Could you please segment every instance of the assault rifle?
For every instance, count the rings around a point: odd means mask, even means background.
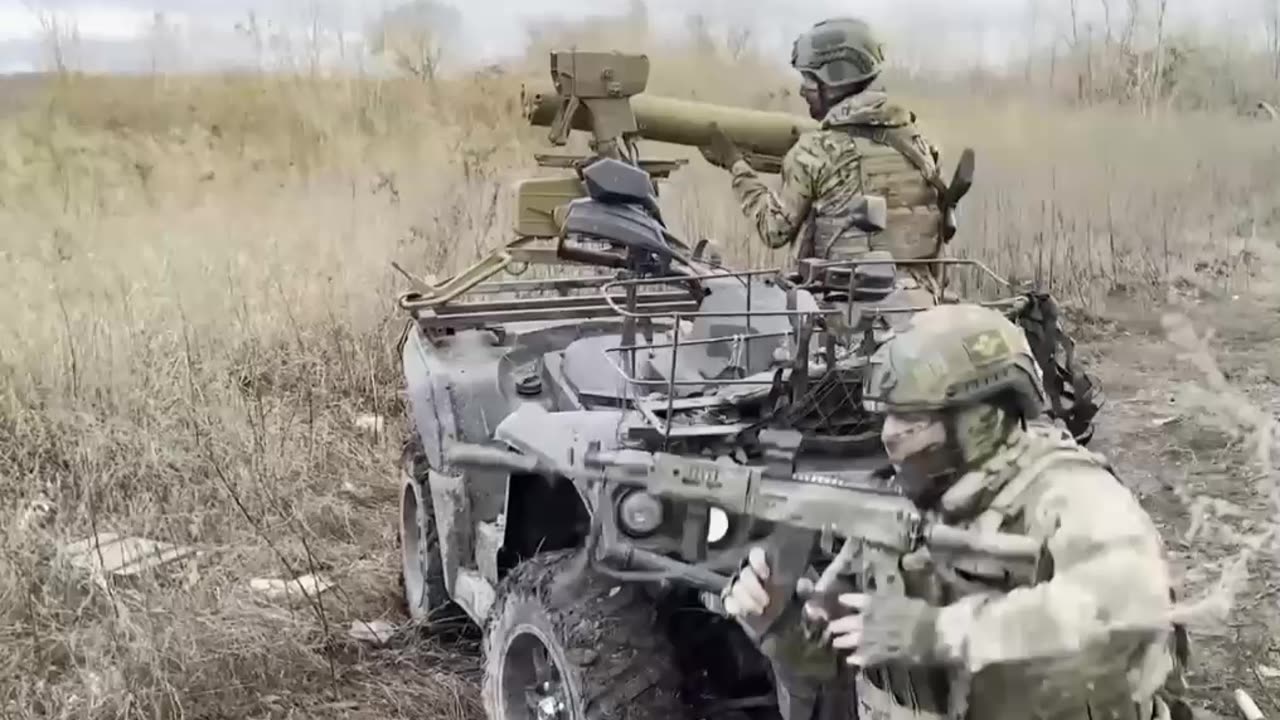
[[[799,432],[767,429],[760,434],[766,457],[766,465],[742,465],[727,458],[713,459],[634,449],[601,450],[597,440],[562,448],[539,447],[520,453],[477,445],[454,445],[447,456],[454,466],[493,467],[573,480],[584,495],[614,499],[598,501],[592,516],[608,516],[616,531],[602,541],[595,538],[597,560],[607,559],[649,575],[673,576],[707,592],[720,592],[730,577],[696,561],[706,554],[694,551],[695,562],[681,561],[635,545],[636,525],[621,508],[646,507],[650,518],[669,507],[711,506],[733,515],[774,524],[773,532],[759,542],[745,541],[733,549],[735,566],[753,545],[764,544],[771,554],[772,582],[793,584],[807,571],[819,536],[827,534],[844,538],[846,550],[854,545],[895,558],[926,550],[930,556],[963,556],[986,559],[1008,567],[1031,568],[1041,554],[1041,546],[1034,538],[1006,533],[971,531],[948,525],[925,513],[872,472],[819,474],[793,471]],[[895,583],[896,568],[886,568],[888,576],[878,579],[879,590],[901,592],[901,583]],[[611,512],[601,504],[613,504],[619,511]]]

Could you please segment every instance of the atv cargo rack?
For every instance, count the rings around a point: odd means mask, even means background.
[[[618,344],[605,350],[614,369],[636,394],[631,403],[664,439],[695,434],[700,437],[733,435],[750,426],[746,423],[673,427],[672,420],[677,412],[731,405],[752,388],[766,393],[778,381],[787,380],[794,398],[803,397],[810,383],[810,355],[824,355],[824,369],[858,370],[868,361],[869,352],[860,355],[853,346],[862,343],[865,351],[879,344],[882,332],[900,324],[899,318],[928,309],[929,305],[894,304],[895,266],[922,264],[974,267],[1006,290],[1013,287],[979,260],[965,259],[896,260],[878,257],[841,260],[804,260],[799,277],[790,277],[791,288],[830,293],[833,289],[844,288],[842,299],[797,309],[795,292],[788,292],[788,309],[757,310],[751,289],[759,278],[767,283],[785,279],[781,270],[776,268],[693,275],[682,279],[703,284],[740,280],[745,287],[745,310],[673,310],[647,303],[623,308],[618,299],[629,296],[646,297],[642,291],[671,282],[670,278],[618,279],[601,285],[601,295],[625,324],[642,323],[665,326],[669,340]],[[742,360],[733,376],[681,377],[682,351],[710,355],[712,346],[721,346],[723,355]],[[786,359],[760,367],[752,367],[750,344],[765,342],[778,346],[786,342]],[[666,378],[642,378],[636,369],[637,353],[661,354],[667,362]],[[699,319],[736,326],[746,331],[708,337],[687,337]],[[1027,297],[1016,295],[978,303],[998,309],[1012,317],[1026,309]],[[859,268],[881,266],[879,287],[862,287]],[[757,330],[755,320],[784,319],[785,323],[773,323],[773,329]],[[682,387],[695,390],[695,397],[680,397]]]
[[[468,330],[491,330],[500,336],[514,324],[573,320],[619,323],[621,342],[602,349],[609,363],[628,389],[627,404],[640,411],[652,434],[662,439],[727,437],[745,430],[750,423],[676,423],[677,415],[727,408],[749,398],[766,395],[780,383],[788,384],[793,398],[804,397],[815,378],[812,355],[825,367],[857,372],[869,354],[904,317],[929,307],[895,302],[895,266],[922,264],[973,267],[1005,290],[1011,285],[980,261],[969,259],[896,260],[879,256],[841,260],[806,260],[789,276],[780,267],[634,278],[625,270],[609,275],[564,276],[492,282],[491,278],[516,263],[552,266],[561,273],[576,264],[558,256],[557,248],[521,248],[518,241],[490,255],[441,286],[418,283],[420,290],[400,295],[399,304],[428,336],[446,336]],[[981,303],[1015,316],[1026,307],[1027,297],[1015,295]],[[724,288],[741,289],[740,301],[718,310],[709,299]],[[777,288],[786,289],[787,307],[761,307],[760,294],[777,299]],[[640,372],[640,358],[648,358],[650,374]],[[774,292],[756,294],[760,286],[774,285]],[[767,349],[767,359],[752,350]],[[773,351],[784,348],[781,358]]]

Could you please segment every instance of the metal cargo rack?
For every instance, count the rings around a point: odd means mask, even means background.
[[[431,283],[409,276],[416,289],[401,295],[398,303],[429,335],[448,335],[466,330],[499,329],[509,323],[575,320],[618,320],[622,341],[603,350],[632,393],[629,402],[664,442],[674,437],[705,438],[730,436],[750,427],[750,423],[703,423],[673,428],[676,414],[731,407],[745,398],[764,396],[783,378],[797,399],[809,391],[810,361],[815,335],[827,368],[851,369],[860,356],[852,351],[880,320],[920,312],[930,306],[884,303],[896,274],[884,272],[876,299],[859,299],[858,267],[920,265],[973,267],[1005,290],[1012,286],[977,259],[896,260],[885,257],[833,260],[805,259],[797,272],[788,274],[779,268],[732,271],[728,270],[637,278],[622,270],[611,274],[585,274],[593,268],[562,257],[559,246],[523,237],[498,250],[444,283]],[[677,372],[684,354],[727,343],[729,353],[741,350],[748,364],[737,376],[681,379]],[[745,285],[746,309],[722,311],[702,309],[706,284],[738,281]],[[730,319],[745,330],[728,336],[689,338],[685,328],[698,319]],[[789,359],[757,369],[750,366],[750,346],[755,342],[787,343]],[[775,282],[787,295],[787,309],[757,310],[752,290],[761,280]],[[636,370],[636,353],[670,352],[668,378],[642,378]],[[562,274],[569,266],[583,268],[584,274],[500,281],[491,280],[501,272],[524,274],[534,264]],[[1026,297],[1017,295],[979,303],[1014,315],[1025,306]],[[767,318],[786,318],[785,327],[755,332],[755,322]],[[796,308],[797,290],[808,290],[818,303],[804,308]],[[700,396],[680,397],[687,387],[701,388]]]
[[[615,319],[630,325],[625,316],[616,312],[616,301],[625,301],[636,310],[662,316],[692,312],[698,309],[699,298],[686,281],[684,288],[612,294],[608,285],[626,277],[625,271],[607,275],[557,275],[519,280],[491,281],[499,273],[522,275],[533,265],[544,266],[560,273],[573,266],[588,270],[592,268],[560,257],[556,246],[547,243],[533,244],[534,238],[521,238],[489,255],[446,282],[433,283],[416,278],[401,270],[415,284],[415,289],[399,295],[398,306],[412,316],[425,332],[447,334],[470,329],[492,328],[508,323],[568,320]],[[676,285],[685,279],[677,276],[654,280],[656,284]]]
[[[892,265],[972,266],[1007,291],[1013,286],[978,260],[955,258],[920,260],[895,260],[887,257],[837,260],[802,260],[799,273],[787,276],[778,268],[708,273],[681,278],[698,282],[737,279],[746,284],[746,310],[717,312],[640,303],[633,307],[622,307],[619,298],[645,295],[640,291],[672,280],[668,278],[613,279],[600,284],[600,298],[627,323],[650,323],[670,328],[668,342],[624,343],[605,349],[613,367],[633,390],[654,389],[647,397],[634,397],[631,401],[661,438],[729,436],[749,428],[751,423],[673,427],[673,419],[678,412],[730,406],[743,395],[725,390],[731,386],[747,386],[741,390],[766,389],[786,375],[795,397],[802,397],[808,389],[811,339],[818,334],[818,347],[825,351],[827,368],[836,368],[836,347],[858,344],[877,319],[916,313],[928,309],[929,305],[896,305],[856,301],[856,269],[861,266]],[[788,362],[755,372],[748,366],[740,378],[678,379],[681,349],[738,343],[747,347],[752,341],[788,342],[792,352]],[[823,302],[809,309],[795,309],[795,294],[789,292],[788,310],[754,310],[752,280],[763,277],[780,279],[788,289],[806,289],[818,295],[844,294],[844,300]],[[727,337],[684,339],[685,325],[700,318],[730,318],[739,320],[748,331]],[[669,377],[662,379],[645,379],[635,373],[635,352],[671,350]],[[977,303],[1013,315],[1023,310],[1027,301],[1024,296],[1016,295]],[[751,332],[754,318],[789,318],[788,328],[769,332]],[[679,388],[688,386],[705,388],[702,397],[680,398]],[[834,328],[833,318],[842,321]]]

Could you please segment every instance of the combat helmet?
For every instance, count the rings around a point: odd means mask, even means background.
[[[819,22],[795,39],[790,64],[803,75],[813,75],[824,85],[836,90],[872,79],[880,73],[885,62],[884,46],[867,22],[854,18],[834,18]]]
[[[1041,373],[1024,332],[999,311],[976,304],[945,304],[917,313],[903,332],[882,345],[871,359],[863,390],[863,401],[871,412],[915,413],[962,409],[1009,392],[1025,420],[1031,420],[1040,416],[1046,408],[1046,396]]]

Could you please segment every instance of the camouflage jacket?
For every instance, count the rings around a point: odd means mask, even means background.
[[[861,718],[904,716],[998,720],[1006,718],[1120,718],[1148,720],[1157,695],[1165,703],[1181,694],[1181,655],[1167,619],[1172,608],[1171,581],[1157,529],[1133,496],[1096,457],[1053,428],[1032,428],[978,471],[964,476],[942,499],[942,513],[952,525],[1028,534],[1043,541],[1047,552],[1037,567],[1019,571],[983,563],[936,562],[902,574],[906,592],[939,608],[931,661],[942,664],[896,663],[862,669],[856,679]],[[836,664],[830,655],[802,642],[798,621],[793,619],[762,647],[776,664],[786,665],[813,684],[830,681]],[[899,567],[900,557],[877,556],[868,549],[860,557],[857,585],[886,567]]]
[[[855,255],[868,249],[887,249],[896,256],[931,257],[937,252],[937,175],[939,151],[916,130],[914,113],[892,103],[883,92],[868,91],[844,99],[828,112],[819,129],[801,135],[782,160],[780,190],[775,194],[746,162],[740,159],[731,168],[733,190],[745,213],[766,245],[776,249],[797,242],[801,256],[812,254],[828,256],[833,248],[840,254]],[[890,207],[890,230],[879,246],[848,224],[852,201],[863,192],[885,195]]]

